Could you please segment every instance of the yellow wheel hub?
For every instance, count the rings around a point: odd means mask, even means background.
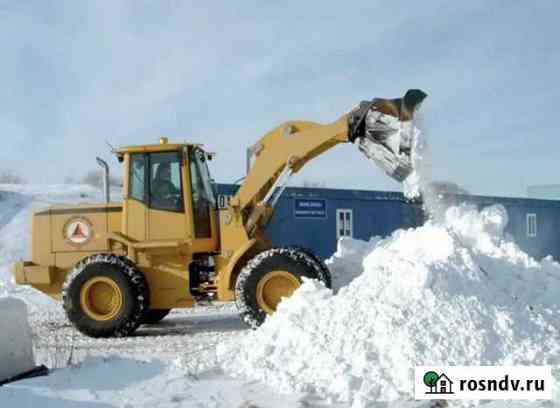
[[[289,297],[301,284],[298,278],[289,272],[279,270],[267,273],[259,282],[257,286],[257,301],[260,308],[268,314],[271,314],[275,312],[278,304],[279,304],[283,297]]]
[[[94,277],[87,281],[81,289],[80,296],[80,301],[83,311],[91,318],[98,321],[108,321],[114,319],[120,311],[123,305],[123,295],[121,289],[115,281],[106,277]]]

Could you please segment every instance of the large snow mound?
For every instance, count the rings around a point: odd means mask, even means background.
[[[368,244],[347,241],[330,262],[335,274],[344,273],[344,269],[359,268],[362,273],[335,295],[316,281],[306,281],[294,295],[280,304],[277,312],[256,331],[248,333],[242,340],[218,347],[218,357],[226,369],[235,374],[264,382],[286,392],[300,391],[323,394],[337,401],[349,402],[356,407],[366,406],[373,401],[390,401],[413,398],[413,368],[418,365],[560,365],[560,309],[558,303],[560,288],[560,265],[547,258],[539,263],[502,236],[508,215],[502,206],[492,206],[480,212],[468,205],[448,209],[441,223],[429,222],[417,229],[399,230],[366,251]]]
[[[6,380],[15,376],[31,370],[35,367],[32,339],[32,335],[27,316],[27,309],[25,304],[22,300],[6,297],[2,297],[0,303],[0,381]]]
[[[82,185],[16,185],[0,184],[0,296],[24,292],[27,287],[23,286],[15,286],[12,276],[13,263],[22,260],[29,260],[31,256],[31,224],[33,212],[57,204],[69,203],[71,204],[101,202],[101,193],[93,187]],[[117,189],[112,193],[115,198],[119,195]]]
[[[341,237],[337,244],[337,250],[325,263],[328,267],[332,276],[332,286],[335,293],[343,287],[349,284],[351,281],[362,273],[362,264],[363,258],[373,250],[380,240],[380,237],[374,237],[367,241],[356,240],[348,237]]]

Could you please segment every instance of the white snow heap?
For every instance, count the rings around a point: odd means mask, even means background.
[[[21,260],[29,260],[31,256],[31,223],[34,210],[42,210],[53,204],[76,203],[89,203],[101,201],[101,195],[98,190],[90,186],[76,185],[8,185],[0,184],[0,296],[28,291],[33,290],[28,286],[16,286],[13,281],[12,271],[14,263]]]
[[[361,274],[335,295],[316,281],[307,280],[294,295],[280,304],[277,312],[256,331],[248,333],[244,339],[218,347],[218,356],[227,371],[261,381],[286,392],[314,392],[361,407],[372,401],[390,401],[413,397],[413,368],[418,365],[560,365],[560,309],[558,303],[560,288],[560,265],[547,258],[540,263],[527,255],[517,245],[502,238],[508,215],[502,206],[493,206],[479,212],[473,207],[461,206],[449,208],[441,225],[430,221],[421,228],[395,231],[392,236],[378,242],[362,259]],[[335,275],[358,263],[354,256],[368,244],[345,240],[347,258],[339,253],[330,263]]]
[[[355,240],[348,237],[343,237],[339,239],[337,246],[337,251],[325,262],[331,272],[333,292],[337,293],[339,289],[349,284],[351,281],[362,273],[362,262],[364,257],[372,251],[381,239],[380,237],[373,237],[368,241]]]
[[[31,370],[35,367],[31,330],[28,321],[26,304],[22,301],[18,299],[7,297],[0,297],[0,381],[6,380]]]

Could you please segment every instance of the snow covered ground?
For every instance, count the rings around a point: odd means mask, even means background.
[[[68,322],[59,304],[46,296],[26,286],[16,286],[12,283],[11,270],[13,262],[30,257],[31,212],[53,204],[96,202],[101,201],[101,193],[87,186],[22,186],[0,185],[0,297],[8,295],[23,299],[28,306],[37,363],[57,369],[48,377],[24,381],[0,388],[0,407],[125,407],[150,406],[211,407],[260,407],[264,408],[324,406],[320,399],[303,394],[283,395],[258,382],[235,379],[224,373],[216,364],[215,348],[218,344],[239,339],[247,330],[240,320],[233,303],[205,305],[196,308],[174,311],[159,325],[140,327],[133,337],[121,339],[92,339],[79,334]]]
[[[101,199],[96,191],[84,186],[0,186],[0,206],[0,294],[22,298],[28,305],[37,361],[57,369],[50,376],[23,381],[0,388],[0,407],[217,407],[269,408],[290,407],[381,407],[389,408],[430,407],[430,402],[412,402],[410,383],[411,367],[417,364],[560,364],[560,323],[557,296],[560,286],[560,266],[550,260],[535,262],[500,235],[507,216],[497,207],[482,213],[466,208],[452,210],[442,225],[429,224],[416,230],[400,231],[383,240],[376,238],[367,243],[345,239],[328,263],[337,285],[349,285],[334,294],[315,282],[307,282],[295,296],[281,304],[281,310],[258,331],[249,331],[242,325],[232,304],[205,305],[191,310],[175,311],[159,325],[140,328],[133,338],[103,340],[84,337],[71,327],[58,304],[30,288],[11,285],[10,264],[29,255],[30,215],[33,210],[58,202],[89,202]],[[554,402],[530,403],[493,402],[482,405],[487,408],[528,406],[553,407]]]

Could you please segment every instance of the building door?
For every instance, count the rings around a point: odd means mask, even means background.
[[[337,230],[337,240],[343,237],[353,237],[353,209],[337,209],[337,220],[336,224]]]

